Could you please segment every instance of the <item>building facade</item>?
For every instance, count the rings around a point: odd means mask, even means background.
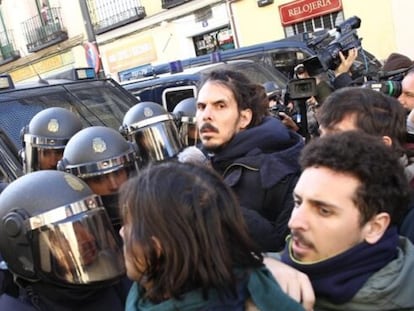
[[[119,81],[137,78],[152,65],[205,54],[220,50],[229,49],[280,39],[303,32],[324,28],[331,28],[346,19],[355,15],[361,18],[362,22],[358,32],[364,48],[383,60],[392,52],[400,52],[414,59],[414,46],[410,44],[414,35],[407,27],[410,12],[414,11],[414,2],[410,0],[297,0],[293,1],[279,0],[84,0],[74,1],[52,0],[30,0],[22,1],[2,0],[0,6],[0,73],[10,73],[15,82],[38,79],[75,67],[90,66],[103,75],[110,76]]]

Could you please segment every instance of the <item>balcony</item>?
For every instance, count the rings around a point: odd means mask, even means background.
[[[187,2],[192,1],[190,0],[162,0],[162,8],[165,9],[169,9],[178,6]]]
[[[67,33],[61,21],[60,8],[51,8],[46,10],[40,15],[31,18],[23,23],[22,24],[27,43],[27,48],[29,52],[36,52],[40,50],[68,39]]]
[[[17,59],[20,58],[20,53],[19,51],[15,49],[15,44],[14,46],[12,31],[8,30],[6,31],[0,32],[0,65],[2,65],[8,63]]]
[[[105,1],[87,0],[87,4],[90,17],[94,32],[98,35],[120,27],[142,19],[146,17],[145,8],[136,0],[121,0]]]

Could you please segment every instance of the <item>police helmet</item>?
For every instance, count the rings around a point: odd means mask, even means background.
[[[178,119],[179,134],[185,146],[193,145],[197,144],[198,140],[198,131],[196,125],[196,111],[197,113],[196,104],[196,100],[193,96],[182,100],[176,105],[173,111],[174,116]]]
[[[14,181],[0,194],[0,252],[7,264],[9,269],[16,277],[35,282],[41,281],[65,287],[90,286],[101,286],[118,280],[125,272],[122,254],[119,241],[110,224],[109,219],[99,196],[95,195],[85,183],[74,175],[59,171],[47,170],[42,170],[25,175]]]
[[[175,157],[182,148],[182,143],[178,134],[178,130],[171,114],[160,105],[153,102],[141,102],[130,108],[124,116],[123,123],[120,130],[127,139],[137,144],[141,158],[140,166],[144,166],[150,162],[159,161],[170,159]]]
[[[268,98],[271,100],[276,100],[276,99],[281,97],[282,93],[282,92],[278,85],[273,81],[266,81],[263,85],[264,88]]]
[[[22,136],[23,150],[21,154],[23,160],[24,172],[27,173],[43,169],[55,169],[55,162],[52,166],[45,168],[41,168],[40,157],[40,152],[46,149],[63,150],[71,136],[82,129],[82,123],[76,114],[66,109],[58,107],[53,107],[42,110],[33,117],[28,125],[22,129]]]
[[[68,142],[64,151],[62,159],[58,163],[58,169],[75,175],[82,179],[107,174],[123,168],[136,168],[137,155],[135,145],[129,142],[117,131],[111,128],[102,126],[92,126],[84,129],[75,134]]]
[[[63,171],[73,174],[82,179],[91,185],[89,181],[111,173],[118,172],[122,169],[126,169],[125,180],[132,172],[136,172],[138,168],[138,161],[136,149],[136,145],[128,141],[117,131],[111,128],[102,126],[92,126],[84,129],[75,134],[68,142],[64,151],[62,159],[57,163],[57,169]],[[108,178],[101,180],[101,185],[105,184],[97,189],[92,186],[92,190],[102,198],[105,207],[110,217],[112,224],[116,230],[120,228],[121,221],[118,210],[118,190],[121,180]]]

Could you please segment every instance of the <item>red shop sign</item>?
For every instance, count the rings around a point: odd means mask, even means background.
[[[285,4],[279,6],[279,11],[281,18],[282,25],[285,26],[302,21],[318,16],[338,11],[342,9],[342,4],[341,0],[298,0],[300,1],[295,1]]]

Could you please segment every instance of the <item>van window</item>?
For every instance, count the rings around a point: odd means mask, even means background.
[[[288,79],[293,79],[293,71],[295,66],[303,62],[303,60],[311,56],[311,53],[306,53],[302,51],[283,49],[279,50],[270,52],[272,63],[273,66],[280,71],[285,74]]]
[[[176,105],[182,100],[191,97],[196,97],[197,95],[197,90],[196,86],[192,85],[194,86],[187,86],[171,88],[168,88],[163,91],[162,98],[163,105],[167,110],[168,111],[173,111]]]

